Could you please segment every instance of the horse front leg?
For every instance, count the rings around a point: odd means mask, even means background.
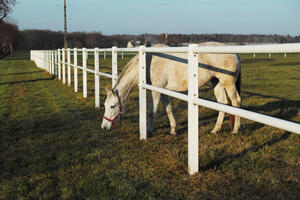
[[[168,116],[170,123],[171,129],[170,134],[175,135],[176,135],[176,122],[175,118],[173,114],[172,106],[169,100],[169,97],[165,95],[162,95],[162,102],[166,110],[166,112]]]
[[[155,116],[157,112],[158,104],[159,103],[161,94],[157,92],[153,91],[152,90],[151,95],[149,107],[148,117],[147,134],[148,136],[152,136],[152,135],[154,128],[153,123],[154,119],[154,115]]]

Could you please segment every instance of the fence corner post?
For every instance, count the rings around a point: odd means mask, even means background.
[[[199,152],[198,146],[199,144],[198,139],[199,141],[198,134],[199,128],[198,119],[199,121],[198,114],[198,105],[194,102],[198,97],[198,54],[194,52],[194,48],[198,46],[195,44],[191,44],[188,48],[188,170],[191,175],[199,171],[199,160],[198,156]]]
[[[100,107],[100,89],[99,72],[99,48],[95,48],[94,55],[94,60],[95,64],[94,62],[95,78],[95,107],[98,108]]]
[[[139,123],[140,135],[140,139],[147,139],[148,135],[147,134],[147,110],[146,99],[147,101],[146,94],[146,90],[143,86],[145,83],[146,85],[146,57],[145,46],[140,46],[139,49]]]

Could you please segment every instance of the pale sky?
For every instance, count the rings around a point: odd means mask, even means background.
[[[263,34],[300,35],[300,0],[105,0],[67,0],[68,26],[68,32],[79,31],[100,31],[104,34],[108,35],[115,34],[134,34],[151,33],[158,34],[167,32],[170,33],[194,34],[217,33],[248,34]],[[63,31],[63,0],[18,0],[19,2],[14,8],[11,16],[17,23],[21,30],[26,29],[46,29],[59,31]]]

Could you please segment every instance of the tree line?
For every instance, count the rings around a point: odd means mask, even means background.
[[[0,54],[7,54],[15,50],[46,50],[62,48],[64,47],[64,33],[60,31],[42,30],[25,30],[19,31],[18,26],[4,21],[0,19]],[[179,46],[186,45],[189,43],[199,43],[208,41],[212,41],[228,43],[246,44],[278,43],[291,43],[300,42],[300,36],[280,35],[267,35],[251,34],[247,35],[239,34],[168,34],[168,45],[173,46]],[[68,48],[80,48],[84,47],[89,48],[109,48],[113,46],[126,47],[129,41],[140,41],[141,44],[147,44],[166,43],[165,34],[151,34],[129,35],[104,35],[100,32],[73,32],[68,34]]]
[[[247,35],[237,34],[168,34],[168,45],[173,46],[181,46],[190,43],[199,43],[209,41],[244,44],[253,43],[257,44],[268,43],[293,43],[300,42],[300,36],[280,35],[267,35],[251,34]],[[126,47],[129,41],[141,41],[141,44],[148,44],[165,43],[165,34],[152,34],[130,35],[104,35],[100,32],[73,32],[68,34],[68,48],[80,48],[84,47],[89,48],[93,48],[97,47],[102,48],[109,48],[113,46]],[[41,49],[54,49],[63,48],[64,44],[64,36],[63,32],[59,32],[47,30],[24,30],[19,32],[18,36],[18,40],[16,43],[16,49],[20,50]]]

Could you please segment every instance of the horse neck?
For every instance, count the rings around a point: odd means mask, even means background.
[[[115,87],[115,90],[118,89],[119,93],[122,103],[125,103],[126,99],[127,99],[128,95],[134,86],[138,84],[138,66],[134,66],[127,68],[123,73],[122,71],[123,75],[121,75],[119,81],[118,79],[117,83]]]

